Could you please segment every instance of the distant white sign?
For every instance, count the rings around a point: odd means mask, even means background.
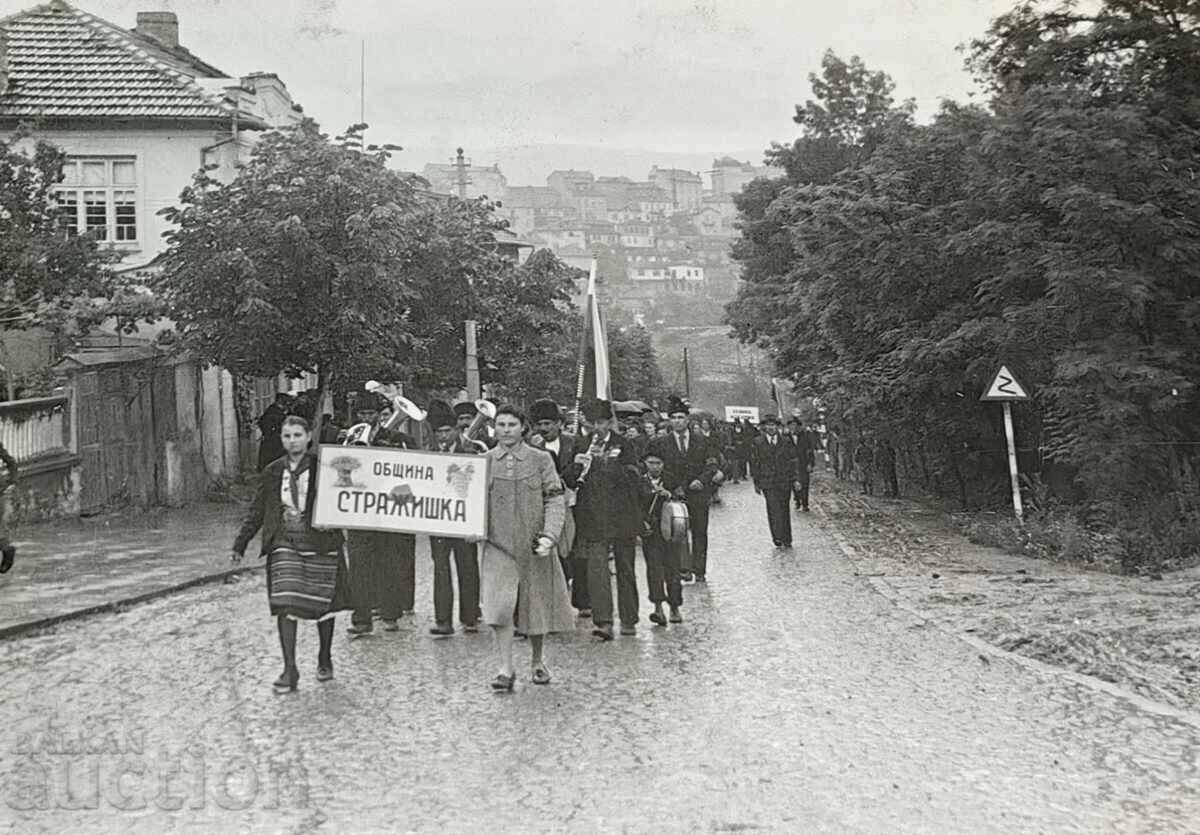
[[[489,459],[483,456],[441,453],[359,446],[321,445],[318,456],[317,494],[313,518],[314,527],[420,533],[452,537],[487,536],[487,488]]]
[[[745,406],[725,406],[725,420],[731,422],[736,419],[757,423],[759,420],[759,410],[757,407]]]

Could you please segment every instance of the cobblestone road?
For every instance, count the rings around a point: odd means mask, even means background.
[[[796,550],[778,553],[769,545],[760,500],[744,485],[731,489],[713,516],[709,584],[685,587],[687,624],[660,630],[643,623],[637,636],[595,645],[584,628],[550,642],[548,659],[556,681],[546,689],[520,682],[514,696],[493,696],[487,634],[431,640],[427,558],[421,562],[417,621],[406,631],[348,641],[339,624],[333,683],[315,683],[315,631],[301,628],[301,692],[276,698],[268,685],[278,672],[277,650],[259,573],[240,583],[192,590],[115,615],[99,616],[0,644],[0,832],[41,832],[728,831],[987,833],[1200,832],[1197,728],[1048,674],[991,657],[897,609],[859,578],[815,517],[797,515]]]

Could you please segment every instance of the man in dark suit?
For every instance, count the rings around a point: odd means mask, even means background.
[[[466,632],[472,633],[478,631],[480,578],[476,545],[461,538],[431,536],[430,541],[433,566],[433,587],[435,624],[429,631],[436,636],[449,636],[454,634],[453,617],[454,589],[451,566],[452,554],[458,582],[459,602],[459,618]],[[466,440],[458,430],[456,418],[449,404],[435,400],[430,403],[427,410],[427,424],[433,431],[434,437],[429,449],[435,452],[462,454],[478,454],[478,448]]]
[[[637,462],[627,441],[613,430],[614,419],[609,401],[593,400],[583,404],[584,417],[589,424],[590,434],[576,439],[572,463],[565,473],[565,486],[576,491],[575,517],[576,537],[574,548],[576,571],[586,565],[588,590],[594,626],[593,635],[605,641],[613,639],[613,615],[612,582],[608,562],[610,547],[615,557],[618,606],[622,635],[635,635],[638,618],[637,582],[634,572],[635,541],[641,530],[641,513],[638,493],[640,476]]]
[[[706,582],[708,541],[708,518],[715,478],[719,470],[720,451],[701,435],[692,432],[689,426],[689,407],[679,397],[671,397],[667,408],[672,430],[665,436],[656,439],[655,449],[663,461],[667,480],[677,486],[674,491],[677,497],[686,500],[690,519],[691,546],[688,564],[682,568],[684,580],[693,578],[698,582]]]
[[[812,436],[805,429],[803,424],[797,418],[793,418],[788,421],[789,437],[795,449],[798,460],[797,479],[797,484],[794,489],[794,495],[796,508],[805,512],[809,511],[809,492],[811,471],[815,462]]]
[[[373,632],[373,609],[378,609],[386,631],[398,631],[398,619],[415,606],[415,534],[398,532],[355,530],[347,533],[347,547],[350,558],[351,593],[354,606],[350,625],[346,630],[352,635],[364,635]],[[389,407],[384,398],[372,392],[360,392],[356,399],[356,412],[360,423],[381,424]],[[418,448],[413,439],[402,431],[380,429],[371,446],[411,449]]]
[[[750,473],[757,493],[765,497],[768,521],[772,540],[777,547],[792,547],[792,531],[789,502],[792,490],[799,487],[799,462],[796,445],[780,434],[778,417],[767,415],[760,422],[761,434],[753,443],[750,465]]]

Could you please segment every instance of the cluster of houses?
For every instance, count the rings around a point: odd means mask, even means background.
[[[729,253],[736,232],[735,195],[753,179],[780,175],[775,169],[724,157],[713,160],[711,171],[701,172],[654,166],[643,182],[624,177],[598,176],[587,170],[558,170],[547,176],[546,186],[509,186],[498,165],[467,167],[463,164],[426,165],[422,175],[435,191],[489,199],[500,204],[496,214],[507,220],[511,231],[538,246],[548,248],[567,263],[586,269],[595,256],[606,288],[606,301],[638,315],[665,295],[684,294],[726,301],[734,294],[738,273]]]
[[[119,270],[135,273],[152,271],[164,245],[165,220],[157,212],[174,203],[200,166],[215,165],[215,176],[231,178],[262,132],[298,121],[303,115],[279,77],[266,71],[234,76],[211,65],[182,45],[176,13],[138,12],[131,28],[107,21],[58,0],[0,19],[0,129],[7,138],[22,124],[33,128],[30,143],[41,139],[57,145],[68,155],[64,175],[54,194],[66,233],[94,235],[120,254]],[[23,519],[94,512],[122,503],[177,504],[202,496],[215,481],[236,476],[248,454],[237,426],[235,382],[229,373],[156,348],[152,329],[133,337],[97,332],[65,348],[43,331],[5,332],[0,339],[0,358],[11,395],[0,407],[0,439],[21,464],[22,480],[7,509]],[[12,400],[11,381],[53,370],[62,384],[51,396]],[[266,379],[251,382],[250,410],[260,412],[279,391],[306,388],[308,380]]]

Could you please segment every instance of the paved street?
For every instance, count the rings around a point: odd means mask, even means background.
[[[407,631],[348,641],[340,623],[335,648],[336,680],[315,682],[316,632],[301,625],[301,691],[285,698],[270,693],[279,655],[260,572],[232,584],[198,587],[130,610],[67,623],[48,633],[0,641],[1,832],[54,832],[709,831],[1059,833],[1200,831],[1199,729],[1184,721],[1149,713],[1118,698],[980,651],[898,609],[857,576],[818,516],[797,516],[796,550],[777,553],[767,539],[761,501],[745,484],[725,491],[726,502],[713,513],[709,584],[685,587],[687,624],[659,630],[644,620],[636,637],[594,644],[584,626],[548,646],[553,685],[534,688],[523,675],[513,696],[492,695],[488,634],[430,639],[429,559],[421,549],[417,618]]]

